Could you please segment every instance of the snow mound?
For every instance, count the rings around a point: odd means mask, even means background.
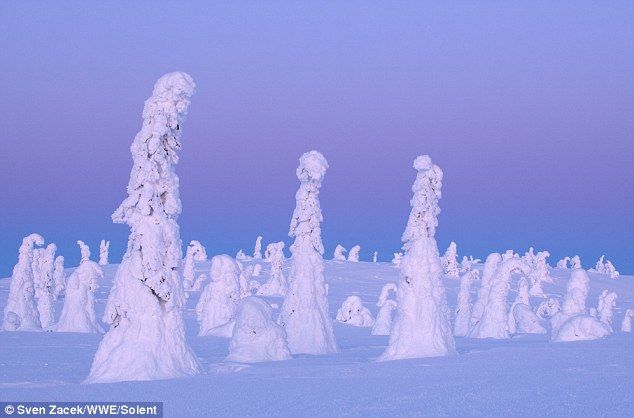
[[[560,326],[558,331],[552,341],[557,342],[565,342],[587,340],[593,340],[607,337],[611,332],[609,326],[596,318],[589,315],[577,315],[568,319]]]

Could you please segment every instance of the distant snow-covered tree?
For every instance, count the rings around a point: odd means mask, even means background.
[[[78,266],[68,279],[62,312],[55,331],[62,332],[95,333],[102,333],[103,329],[96,319],[94,308],[94,293],[98,286],[98,280],[103,278],[103,272],[99,264],[87,259]]]
[[[528,283],[525,277],[522,277],[518,284],[518,291],[517,296],[508,313],[508,326],[510,334],[543,334],[547,332],[545,328],[540,324],[540,319],[531,309]]]
[[[577,255],[575,255],[570,261],[571,266],[570,268],[574,270],[574,269],[578,269],[582,268],[580,257]]]
[[[236,254],[235,259],[239,261],[244,261],[248,259],[248,258],[241,248]]]
[[[198,240],[192,240],[186,250],[186,254],[183,269],[183,286],[185,290],[194,290],[195,262],[205,262],[207,258],[206,250]]]
[[[570,261],[570,257],[564,257],[564,258],[558,261],[556,267],[560,269],[566,269],[568,268],[568,264]]]
[[[253,259],[262,259],[261,249],[262,247],[262,236],[258,236],[255,243]]]
[[[292,353],[318,354],[334,353],[338,351],[328,310],[327,291],[324,278],[323,249],[320,226],[323,219],[318,197],[320,189],[328,164],[323,155],[315,150],[302,155],[296,174],[301,183],[296,195],[296,205],[291,222],[289,236],[294,237],[295,241],[291,247],[292,263],[288,289],[281,310],[279,322],[286,330],[289,346]]]
[[[595,271],[602,274],[605,273],[605,266],[604,261],[605,255],[602,255],[598,260],[596,264],[595,265],[594,271]]]
[[[253,277],[259,277],[261,273],[262,265],[258,263],[259,264],[254,264],[253,269],[253,274],[252,272]]]
[[[214,335],[212,336],[229,337],[232,335],[235,319],[236,304],[240,299],[239,271],[237,263],[229,255],[219,255],[213,257],[211,263],[211,281],[204,289],[196,306],[196,312],[198,320],[200,324],[199,336]]]
[[[346,260],[353,262],[358,262],[359,260],[359,254],[361,247],[358,245],[356,245],[352,247],[348,253],[348,259]]]
[[[378,300],[377,305],[380,308],[372,329],[372,335],[389,335],[392,325],[392,313],[397,309],[397,302],[389,298],[391,292],[396,293],[397,287],[395,283],[386,283],[383,287]]]
[[[485,308],[488,303],[490,290],[497,269],[502,260],[500,253],[492,253],[487,258],[485,262],[481,282],[478,291],[476,301],[473,306],[471,313],[470,328],[467,336],[472,336],[471,333],[475,333],[475,328],[480,321]]]
[[[53,295],[54,299],[58,298],[60,294],[64,292],[66,285],[66,276],[64,270],[64,257],[60,255],[55,258],[54,265],[53,280],[54,284],[54,288]]]
[[[474,259],[473,256],[463,256],[459,269],[460,273],[465,273],[472,270],[473,269],[473,265],[478,263],[482,261],[479,259]]]
[[[81,259],[80,263],[82,262],[90,259],[91,252],[89,246],[82,241],[83,240],[78,240],[77,243],[80,247]]]
[[[634,309],[627,309],[627,310],[622,321],[621,330],[623,332],[631,332],[632,326],[632,320],[634,317]]]
[[[240,298],[244,298],[252,295],[251,277],[252,277],[254,269],[253,265],[242,266],[238,261],[239,270],[240,270],[239,276]]]
[[[445,253],[441,259],[444,273],[451,277],[459,277],[459,269],[457,261],[457,247],[455,242],[451,242]]]
[[[392,264],[396,267],[400,267],[401,259],[402,261],[403,253],[398,252],[400,253],[394,253],[393,255]]]
[[[333,260],[338,261],[345,261],[347,257],[343,254],[347,251],[342,245],[338,244],[335,249],[333,256]]]
[[[370,312],[363,304],[361,300],[358,296],[349,296],[342,304],[336,315],[336,320],[346,324],[358,327],[370,327],[374,325],[374,320]]]
[[[471,283],[479,278],[479,270],[470,269],[464,273],[460,279],[460,287],[455,314],[454,330],[453,331],[454,336],[458,336],[463,337],[467,335],[470,326],[471,314],[471,295],[470,293]]]
[[[376,263],[378,260],[378,252],[376,251],[374,251],[372,259],[373,263]]]
[[[605,266],[604,273],[610,275],[610,277],[614,279],[618,278],[620,274],[615,268],[611,261],[608,260],[605,264]]]
[[[598,317],[600,320],[611,328],[612,328],[613,309],[616,305],[617,295],[615,292],[609,292],[608,290],[604,290],[600,296],[600,302],[597,311]]]
[[[549,252],[545,251],[532,256],[530,260],[531,262],[531,268],[530,279],[531,281],[530,296],[546,298],[542,288],[542,282],[552,283],[553,279],[550,277],[549,268],[546,260],[549,256]]]
[[[109,262],[109,251],[110,241],[101,240],[100,244],[100,248],[99,265],[104,266],[102,265],[107,265]]]
[[[536,315],[541,319],[549,319],[553,317],[557,312],[561,311],[561,307],[559,301],[554,298],[549,298],[548,300],[541,302],[537,309],[535,311]]]
[[[285,296],[287,291],[287,283],[282,270],[285,259],[283,249],[285,245],[284,242],[279,242],[270,244],[266,247],[269,254],[270,267],[269,280],[258,289],[258,295],[271,296]]]
[[[39,315],[40,323],[43,329],[47,330],[53,325],[54,321],[54,277],[53,279],[55,253],[57,249],[56,245],[52,243],[45,248],[35,250],[33,264],[35,296]]]

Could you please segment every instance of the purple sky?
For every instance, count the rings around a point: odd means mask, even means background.
[[[129,145],[140,127],[142,106],[157,78],[167,71],[189,71],[198,85],[183,132],[183,149],[179,167],[183,213],[180,219],[182,240],[200,239],[210,253],[251,251],[256,234],[264,234],[264,242],[286,239],[297,183],[294,173],[298,157],[307,150],[319,149],[331,165],[322,189],[323,235],[328,258],[337,243],[362,246],[361,257],[368,260],[375,248],[386,261],[398,248],[409,210],[410,188],[415,176],[411,161],[426,152],[445,172],[438,241],[443,252],[450,240],[457,241],[459,253],[483,258],[490,252],[512,248],[522,253],[530,246],[551,251],[551,264],[564,255],[580,254],[587,269],[604,253],[623,272],[634,273],[634,2],[487,2],[486,6],[460,2],[451,6],[398,2],[274,3],[175,3],[136,2],[128,3],[4,1],[0,3],[0,189],[0,276],[10,275],[22,236],[36,231],[57,244],[71,266],[80,259],[76,239],[88,241],[96,254],[99,238],[110,238],[114,263],[121,259],[128,231],[125,226],[112,224],[109,216],[124,197],[131,164]]]

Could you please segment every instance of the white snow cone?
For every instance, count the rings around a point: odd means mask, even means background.
[[[336,320],[346,324],[358,327],[370,327],[374,325],[374,320],[369,310],[363,306],[361,299],[357,296],[349,296],[343,303],[337,313]]]
[[[256,297],[248,297],[241,300],[238,305],[234,329],[229,344],[229,354],[225,360],[229,361],[247,363],[286,360],[292,358],[286,340],[286,334],[283,328],[273,321],[271,307],[264,301]]]
[[[403,238],[405,254],[400,262],[400,275],[397,292],[397,312],[391,332],[388,347],[378,360],[383,361],[410,358],[441,356],[455,354],[455,345],[449,318],[450,314],[446,299],[444,286],[442,280],[443,271],[437,245],[434,237],[440,211],[438,200],[441,196],[441,190],[443,173],[439,167],[433,164],[429,156],[417,157],[413,166],[418,172],[416,180],[412,188],[413,196],[411,203],[412,208]]]
[[[323,248],[320,225],[323,219],[318,197],[320,189],[328,164],[323,155],[315,150],[302,155],[296,173],[300,183],[300,187],[296,194],[296,205],[291,222],[289,236],[295,237],[295,241],[291,247],[292,263],[288,289],[280,314],[279,323],[284,327],[287,334],[289,347],[292,353],[319,354],[333,353],[338,351],[328,310],[327,292],[325,284],[323,258]]]
[[[198,320],[200,324],[199,336],[205,336],[210,335],[224,337],[231,337],[235,321],[236,304],[240,299],[239,270],[236,261],[228,255],[219,255],[212,258],[210,275],[212,280],[204,289],[196,306],[196,312]]]
[[[89,260],[86,260],[79,265],[69,278],[67,282],[64,304],[61,315],[56,327],[56,331],[61,332],[96,333],[102,333],[103,329],[96,319],[94,308],[94,293],[98,286],[98,280],[103,278],[103,272],[99,264]]]
[[[114,223],[127,223],[131,230],[126,251],[115,276],[104,314],[104,322],[110,324],[110,329],[104,337],[97,351],[86,383],[164,379],[173,378],[198,373],[200,369],[197,359],[186,342],[182,313],[186,298],[178,271],[181,260],[181,243],[177,219],[181,211],[179,192],[179,180],[173,168],[178,162],[181,128],[195,85],[187,73],[175,72],[164,75],[156,82],[152,95],[144,104],[142,129],[136,136],[131,147],[133,165],[127,190],[128,196],[112,216]]]

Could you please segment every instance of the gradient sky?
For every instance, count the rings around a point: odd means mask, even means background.
[[[212,254],[251,249],[258,233],[268,242],[286,239],[298,183],[294,173],[300,154],[311,149],[321,150],[331,164],[322,188],[323,237],[329,259],[336,244],[362,245],[362,260],[378,249],[380,259],[388,261],[398,248],[409,210],[414,157],[427,153],[445,172],[438,239],[441,253],[452,239],[458,243],[458,252],[484,258],[490,252],[512,248],[523,254],[529,246],[550,251],[552,264],[565,255],[580,254],[587,269],[604,253],[623,272],[634,274],[634,2],[457,2],[451,5],[417,2],[216,2],[212,4],[188,2],[42,2],[4,1],[0,3],[0,278],[10,274],[22,236],[35,231],[57,244],[70,266],[79,261],[78,238],[90,244],[95,255],[100,238],[112,239],[111,260],[118,263],[126,243],[128,227],[111,223],[110,215],[123,199],[131,165],[129,146],[140,126],[142,106],[158,76],[177,69],[191,74],[198,86],[183,128],[180,175],[183,212],[179,220],[183,242],[198,238]]]

